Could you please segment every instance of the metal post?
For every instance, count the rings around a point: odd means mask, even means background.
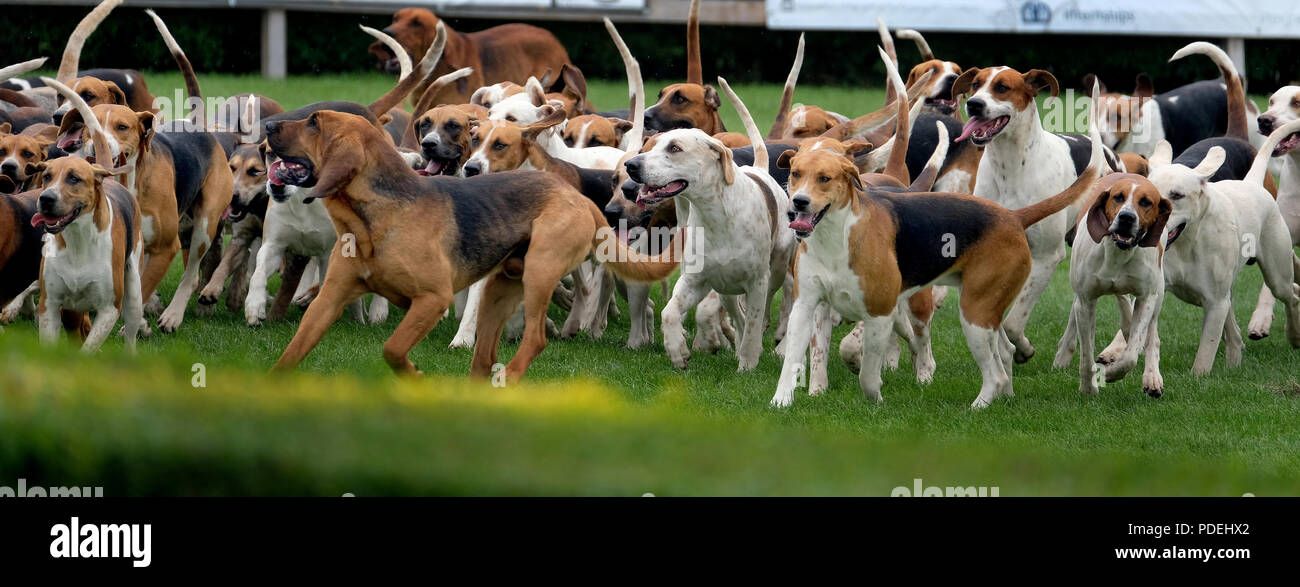
[[[1226,52],[1233,62],[1240,76],[1244,79],[1248,77],[1245,67],[1245,57],[1246,55],[1244,38],[1236,37],[1226,39]]]
[[[284,9],[268,9],[263,14],[262,22],[261,53],[262,58],[261,65],[262,76],[273,79],[283,79],[287,73],[287,66],[286,13]]]

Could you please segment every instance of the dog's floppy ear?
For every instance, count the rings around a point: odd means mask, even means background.
[[[32,136],[43,148],[47,148],[52,145],[57,141],[58,129],[52,125],[47,125]]]
[[[1223,164],[1226,158],[1226,152],[1221,146],[1215,146],[1210,148],[1205,157],[1193,170],[1204,182],[1215,174]]]
[[[792,158],[796,155],[796,151],[793,149],[787,149],[779,156],[776,162],[777,167],[783,169],[789,169]]]
[[[526,86],[526,90],[533,105],[541,107],[547,104],[546,94],[541,83],[534,77],[530,77],[527,82]]]
[[[1110,221],[1106,218],[1105,209],[1110,195],[1108,190],[1103,189],[1095,198],[1087,214],[1086,222],[1088,232],[1094,243],[1099,243],[1110,233]]]
[[[720,97],[714,87],[710,85],[704,85],[704,99],[707,105],[716,110],[716,109],[720,108]]]
[[[142,129],[139,145],[139,156],[141,156],[150,149],[152,139],[155,131],[154,127],[155,117],[152,112],[145,111],[143,112],[137,112],[136,115],[141,125]]]
[[[1107,94],[1107,86],[1101,81],[1099,77],[1092,73],[1087,73],[1082,79],[1082,84],[1085,89],[1094,87],[1095,84],[1101,94]]]
[[[1153,81],[1146,73],[1139,73],[1135,79],[1135,88],[1133,95],[1140,98],[1148,98],[1153,97],[1155,93]]]
[[[554,101],[541,107],[538,112],[539,120],[521,128],[521,134],[530,137],[534,137],[542,131],[565,121],[567,117],[567,113],[563,107],[562,103],[558,101]]]
[[[624,135],[633,128],[634,124],[632,122],[616,118],[610,118],[613,124],[616,132],[616,139],[621,140]]]
[[[845,152],[848,157],[855,159],[860,156],[864,155],[868,152],[873,149],[874,145],[870,141],[862,140],[850,140],[844,142]]]
[[[1040,93],[1045,88],[1050,89],[1051,98],[1059,96],[1059,84],[1055,77],[1050,73],[1046,71],[1038,69],[1032,69],[1021,76],[1027,85],[1034,89],[1035,93]]]
[[[323,163],[317,174],[317,181],[309,198],[323,198],[331,196],[344,190],[356,176],[363,161],[364,147],[354,139],[342,139],[334,142],[322,158]]]
[[[113,98],[113,104],[127,106],[127,99],[123,91],[113,82],[109,81],[104,81],[105,84]]]
[[[735,168],[732,151],[719,140],[710,137],[707,140],[707,146],[718,155],[720,167],[723,173],[724,180],[727,185],[732,185],[735,180]]]
[[[483,86],[474,91],[470,98],[469,103],[486,107],[486,96],[489,91],[490,86]]]
[[[1161,238],[1165,227],[1172,213],[1172,204],[1167,200],[1161,198],[1158,205],[1158,214],[1156,219],[1147,230],[1139,244],[1142,247],[1154,247],[1161,243]]]
[[[0,123],[0,134],[12,134],[12,124],[9,122]]]
[[[1152,155],[1148,159],[1148,167],[1152,170],[1172,163],[1172,145],[1166,140],[1160,140],[1154,148]]]
[[[64,136],[77,125],[85,126],[85,122],[82,117],[80,111],[75,108],[66,112],[61,119],[58,129],[58,136]]]
[[[586,81],[584,76],[580,69],[570,64],[563,64],[561,71],[561,78],[565,84],[562,93],[569,96],[575,100],[575,110],[580,113],[585,112],[587,108],[586,100],[588,91]]]
[[[130,174],[135,168],[134,164],[128,164],[110,169],[101,166],[97,164],[92,165],[92,170],[98,182],[105,178],[112,176],[122,176]]]
[[[963,95],[970,93],[971,86],[975,77],[980,72],[979,68],[971,67],[963,72],[954,82],[951,89],[951,94],[950,98],[957,101]]]

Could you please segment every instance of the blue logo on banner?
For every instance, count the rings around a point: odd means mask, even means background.
[[[1045,25],[1051,22],[1052,10],[1046,3],[1035,0],[1031,0],[1023,4],[1021,8],[1021,18],[1023,23]]]

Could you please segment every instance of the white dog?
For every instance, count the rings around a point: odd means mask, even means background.
[[[682,321],[686,310],[696,306],[712,289],[723,295],[730,315],[744,318],[737,352],[740,372],[752,369],[758,364],[772,294],[781,288],[796,242],[794,233],[784,227],[780,214],[789,207],[789,197],[768,173],[766,146],[747,109],[722,78],[718,81],[740,115],[755,150],[756,166],[739,167],[733,162],[731,149],[698,129],[675,129],[659,135],[653,148],[628,160],[624,166],[632,180],[644,185],[642,199],[657,200],[670,197],[689,203],[688,217],[679,224],[696,255],[688,257],[669,301],[661,313],[661,328],[667,353],[676,367],[686,369],[689,357]],[[743,295],[744,310],[733,296]]]
[[[1300,245],[1300,147],[1300,132],[1293,131],[1284,135],[1273,150],[1274,161],[1281,160],[1281,170],[1276,203],[1289,230],[1293,247]],[[1280,89],[1270,97],[1268,110],[1257,119],[1260,133],[1270,134],[1287,124],[1300,120],[1300,86],[1287,86]],[[1262,287],[1256,309],[1248,327],[1249,336],[1253,339],[1260,339],[1268,336],[1273,316],[1274,298],[1267,287]],[[1300,276],[1300,264],[1295,267],[1296,274]]]
[[[1150,180],[1173,205],[1169,222],[1165,274],[1167,289],[1183,301],[1204,307],[1205,311],[1200,345],[1192,369],[1195,375],[1207,374],[1212,368],[1221,338],[1226,337],[1226,362],[1230,368],[1239,365],[1244,344],[1232,307],[1232,285],[1240,269],[1251,259],[1257,260],[1267,286],[1286,308],[1288,341],[1295,347],[1300,347],[1300,287],[1294,283],[1294,255],[1288,230],[1276,203],[1262,185],[1271,152],[1284,135],[1298,127],[1288,125],[1271,135],[1257,156],[1245,180],[1207,182],[1224,160],[1225,152],[1219,147],[1212,148],[1203,162],[1194,169],[1171,163],[1171,149],[1167,141],[1159,144],[1152,158]]]

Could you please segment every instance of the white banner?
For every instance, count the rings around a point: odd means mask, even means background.
[[[1300,0],[985,0],[896,0],[889,2],[866,0],[767,0],[767,26],[774,29],[817,30],[875,30],[877,17],[883,18],[891,29],[911,28],[923,31],[1034,33],[1069,33],[1263,38],[1300,38]]]

